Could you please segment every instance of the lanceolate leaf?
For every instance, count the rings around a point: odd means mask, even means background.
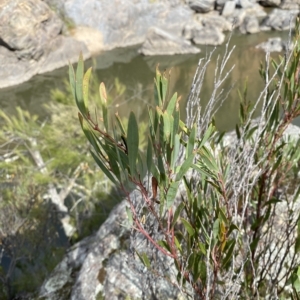
[[[149,171],[151,171],[153,158],[152,149],[152,145],[151,140],[152,139],[148,138],[147,156],[147,167]]]
[[[169,115],[173,115],[174,110],[176,105],[177,99],[177,93],[174,93],[174,94],[171,99],[170,102],[169,102],[166,110]]]
[[[119,127],[122,135],[125,136],[126,136],[125,130],[122,122],[118,114],[116,112],[115,116]]]
[[[176,208],[173,219],[171,227],[175,227],[173,226],[175,225],[177,221],[179,216],[180,216],[181,212],[183,209],[185,205],[182,201],[177,208]]]
[[[127,139],[128,155],[129,163],[131,174],[132,176],[136,176],[136,162],[138,154],[139,140],[138,127],[137,122],[135,116],[133,112],[131,112],[129,118],[127,133]]]
[[[84,66],[82,53],[80,53],[79,59],[76,72],[76,76],[75,80],[76,84],[75,91],[77,105],[81,113],[85,116],[86,114],[86,109],[84,104],[83,95],[83,84]]]
[[[210,124],[210,125],[206,131],[203,137],[199,146],[199,150],[202,146],[204,146],[207,141],[211,136],[214,131],[214,127],[213,124]]]
[[[178,188],[179,182],[172,182],[170,185],[167,195],[166,200],[166,204],[168,210],[173,204],[175,200]]]
[[[86,109],[88,106],[89,89],[89,82],[91,74],[92,68],[93,67],[90,67],[85,74],[83,80],[83,96],[84,102]]]
[[[195,146],[196,129],[196,126],[194,125],[191,131],[188,141],[187,146],[186,157],[187,157],[191,156]]]
[[[192,236],[195,234],[195,231],[189,222],[183,218],[181,218],[181,220],[185,228],[191,237]]]
[[[180,168],[179,171],[176,176],[176,181],[177,181],[181,180],[183,176],[184,176],[191,166],[192,166],[195,155],[196,154],[193,154],[189,156],[184,162]]]
[[[104,165],[97,155],[92,151],[90,151],[90,152],[94,159],[97,164],[104,173],[113,183],[117,185],[118,183],[117,181],[108,169],[106,165]]]
[[[107,103],[107,96],[105,86],[103,82],[102,82],[99,87],[99,92],[102,106],[102,110],[104,125],[107,132],[108,132],[108,120]]]

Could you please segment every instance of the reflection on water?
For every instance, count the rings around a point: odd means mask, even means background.
[[[186,55],[151,57],[143,57],[137,54],[137,48],[118,49],[102,54],[86,63],[93,66],[99,81],[104,81],[108,90],[113,90],[116,77],[119,83],[126,87],[125,95],[115,98],[111,106],[122,115],[127,116],[130,110],[134,110],[140,119],[146,118],[147,112],[145,108],[153,103],[153,81],[156,65],[159,64],[161,70],[172,67],[172,77],[171,88],[172,92],[177,91],[182,97],[182,110],[184,114],[184,102],[187,97],[196,68],[199,59],[206,56],[213,48],[204,46],[201,53],[196,55]],[[235,87],[217,115],[216,120],[218,127],[227,130],[231,129],[237,121],[238,117],[237,113],[239,104],[237,88],[242,88],[244,82],[248,77],[248,96],[255,101],[262,88],[262,81],[259,76],[258,70],[260,61],[264,60],[265,54],[254,47],[272,36],[281,36],[287,39],[287,33],[270,32],[253,35],[247,35],[234,34],[229,45],[237,45],[228,64],[227,71],[234,63],[235,67],[223,88],[227,89],[234,83]],[[64,83],[68,78],[68,67],[42,75],[35,76],[32,80],[18,86],[1,90],[0,97],[1,107],[7,111],[13,113],[15,107],[20,106],[43,117],[45,116],[44,103],[51,101],[50,92],[53,88],[64,88]],[[214,78],[214,71],[217,64],[217,56],[224,54],[225,45],[217,48],[205,78],[201,96],[201,104],[205,106],[210,96]]]

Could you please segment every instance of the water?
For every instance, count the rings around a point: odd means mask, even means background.
[[[117,49],[100,55],[86,62],[86,66],[93,66],[94,76],[98,82],[102,81],[106,84],[108,92],[112,99],[110,103],[112,109],[117,110],[120,114],[127,116],[131,110],[135,111],[140,120],[145,120],[147,113],[146,107],[153,104],[153,80],[157,63],[161,70],[172,67],[171,91],[177,91],[182,97],[181,107],[183,114],[186,100],[196,68],[198,61],[214,48],[202,46],[200,55],[184,55],[149,57],[145,57],[138,55],[136,47],[123,49]],[[230,45],[237,45],[227,65],[229,69],[234,63],[235,67],[224,87],[228,89],[233,83],[235,86],[229,97],[216,116],[217,126],[225,130],[231,130],[238,120],[239,99],[237,89],[242,87],[248,77],[248,95],[250,100],[255,101],[263,87],[263,83],[258,73],[260,61],[264,60],[265,55],[262,51],[255,49],[256,44],[266,41],[268,37],[281,36],[287,40],[288,33],[268,32],[264,32],[254,35],[243,35],[236,33],[231,39]],[[21,85],[1,90],[0,97],[1,108],[13,114],[15,106],[20,106],[43,118],[47,113],[42,105],[51,100],[51,90],[55,88],[64,89],[65,84],[68,80],[68,68],[65,67],[50,73],[36,76],[29,81]],[[201,102],[204,106],[209,99],[212,87],[217,56],[224,54],[225,44],[216,49],[213,59],[207,73],[201,95]],[[117,85],[126,86],[126,91],[122,96],[118,95],[116,84],[117,78]],[[279,54],[273,54],[274,58]]]

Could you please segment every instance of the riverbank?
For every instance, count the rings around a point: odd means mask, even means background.
[[[146,55],[168,55],[200,52],[199,45],[219,45],[225,42],[225,33],[232,30],[238,30],[244,34],[253,34],[261,31],[272,30],[288,30],[299,11],[299,6],[296,2],[261,1],[259,5],[256,1],[245,0],[241,1],[194,1],[190,0],[185,2],[179,0],[161,1],[132,0],[122,1],[106,1],[93,0],[86,2],[74,0],[63,1],[59,0],[4,0],[0,6],[0,61],[2,65],[0,73],[0,88],[12,86],[26,82],[35,75],[52,71],[68,64],[76,62],[80,51],[86,59],[108,50],[135,45],[140,45],[140,53]],[[266,10],[265,5],[272,8]]]

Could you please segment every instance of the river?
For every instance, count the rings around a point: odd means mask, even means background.
[[[111,108],[124,116],[128,115],[130,110],[135,111],[140,120],[145,120],[147,113],[146,106],[153,104],[153,80],[157,63],[161,70],[172,68],[171,77],[171,91],[176,91],[182,96],[181,109],[184,114],[185,103],[199,59],[204,57],[214,48],[210,46],[202,46],[200,54],[186,55],[144,57],[138,54],[137,47],[115,49],[101,54],[94,58],[87,61],[85,66],[93,66],[95,79],[105,83],[112,99],[110,103]],[[280,36],[284,39],[288,38],[288,33],[270,32],[262,32],[254,35],[244,35],[236,33],[231,37],[229,49],[234,45],[236,46],[230,59],[227,64],[227,71],[232,65],[236,65],[223,88],[227,89],[234,84],[234,88],[216,116],[216,122],[218,127],[228,131],[233,128],[238,119],[239,98],[237,90],[242,88],[246,78],[248,82],[248,98],[255,102],[263,86],[263,82],[258,73],[260,63],[265,57],[265,52],[254,48],[255,46],[271,37]],[[44,118],[46,113],[43,104],[51,100],[51,90],[57,88],[63,90],[68,79],[68,68],[64,67],[53,72],[36,76],[27,82],[17,86],[1,90],[0,97],[1,106],[5,111],[13,114],[16,106],[20,106],[25,109]],[[225,44],[216,48],[216,49],[205,79],[201,95],[201,102],[203,106],[209,99],[212,87],[215,68],[218,54],[222,57],[225,49]],[[126,87],[125,93],[120,98],[116,86]],[[279,56],[275,52],[272,57]]]

